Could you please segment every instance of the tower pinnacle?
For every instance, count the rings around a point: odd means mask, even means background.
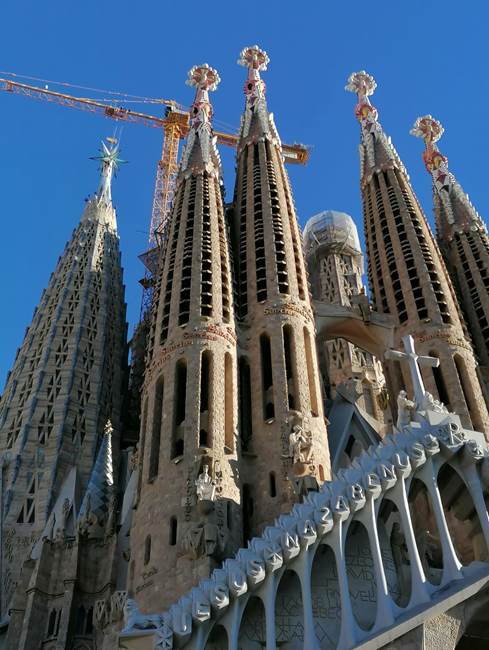
[[[270,60],[266,52],[255,45],[243,49],[239,55],[238,64],[244,67],[248,68],[248,78],[245,84],[244,89],[247,99],[247,103],[251,108],[260,99],[264,98],[266,89],[266,85],[260,76],[260,71],[265,71]]]
[[[190,129],[185,150],[182,156],[181,171],[185,172],[191,166],[197,173],[203,164],[210,171],[209,165],[213,163],[219,167],[220,160],[213,136],[211,122],[213,111],[209,98],[209,91],[215,91],[221,79],[216,71],[206,63],[190,68],[186,84],[197,89],[195,98],[191,108],[190,117]],[[191,161],[191,157],[197,140],[200,144],[200,155]]]
[[[206,124],[210,129],[210,122],[213,112],[209,99],[208,91],[215,91],[220,82],[220,78],[216,70],[212,68],[207,64],[202,65],[192,67],[188,74],[187,85],[197,88],[195,100],[192,105],[190,118],[191,128],[197,130]]]
[[[110,204],[112,200],[111,193],[111,182],[117,168],[124,161],[118,157],[119,147],[116,138],[107,138],[109,145],[102,141],[100,155],[92,158],[94,160],[99,160],[101,175],[99,186],[96,195],[99,204],[101,203]]]
[[[442,155],[435,143],[440,139],[444,131],[441,123],[430,115],[427,115],[422,117],[418,117],[409,134],[423,139],[425,143],[426,148],[422,155],[427,170],[432,176],[435,188],[437,191],[450,186],[450,175],[448,171],[447,158]]]
[[[363,126],[371,125],[377,121],[378,114],[376,108],[371,103],[368,97],[373,94],[377,86],[375,79],[365,71],[360,71],[351,74],[345,87],[346,90],[357,94],[358,102],[355,108],[355,114],[357,118]]]
[[[422,155],[426,169],[432,176],[434,189],[442,203],[448,224],[457,224],[465,229],[475,223],[479,226],[483,226],[481,218],[455,178],[448,168],[448,159],[439,150],[436,143],[445,131],[441,123],[430,115],[417,118],[410,134],[423,139],[426,147]],[[439,227],[444,231],[444,223],[438,223]]]
[[[407,175],[406,171],[390,139],[384,132],[379,122],[377,109],[370,103],[369,96],[375,92],[377,84],[373,76],[363,70],[351,74],[345,87],[346,90],[357,94],[358,101],[355,107],[355,115],[361,126],[362,134],[361,163],[361,176],[363,180],[375,169],[396,167]],[[369,136],[374,135],[373,139]]]
[[[241,126],[241,138],[250,138],[251,141],[256,142],[264,138],[270,140],[277,146],[281,146],[280,139],[273,118],[273,114],[268,112],[265,95],[266,83],[261,79],[260,72],[266,70],[270,60],[266,52],[256,45],[242,49],[237,63],[248,69],[248,76],[244,86],[244,90],[246,98],[246,104]]]

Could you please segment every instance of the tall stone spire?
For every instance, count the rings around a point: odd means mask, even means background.
[[[459,300],[468,322],[476,353],[480,362],[486,388],[489,384],[489,281],[487,277],[489,272],[489,239],[486,226],[479,214],[448,167],[448,160],[440,151],[436,143],[442,135],[444,130],[440,122],[429,115],[417,118],[411,133],[425,141],[423,160],[433,182],[433,198],[438,240],[447,266],[458,292]]]
[[[466,334],[453,288],[440,252],[422,210],[409,182],[409,178],[390,140],[385,134],[378,120],[378,116],[369,99],[376,86],[373,77],[362,71],[351,75],[346,88],[359,96],[355,114],[361,125],[361,187],[364,211],[364,223],[369,265],[368,276],[376,310],[392,314],[397,321],[396,334],[397,346],[405,335],[412,334],[422,355],[437,356],[442,364],[439,368],[425,369],[425,383],[432,394],[436,395],[452,410],[460,414],[466,425],[488,432],[488,414],[483,400],[470,341]],[[392,361],[388,363],[388,376],[392,391],[398,391],[410,384],[399,363]]]
[[[265,98],[265,85],[260,75],[269,62],[267,54],[256,45],[242,50],[238,63],[249,69],[244,89],[246,99],[238,147],[233,226],[238,275],[237,280],[240,357],[240,433],[244,454],[242,462],[244,538],[248,538],[299,498],[299,492],[315,486],[329,475],[329,457],[315,346],[315,330],[300,236],[290,185],[283,162],[280,140]]]
[[[219,80],[218,73],[206,64],[191,68],[188,83],[197,89],[191,112],[190,129],[177,180],[177,189],[170,219],[166,252],[161,261],[142,396],[142,419],[139,456],[142,463],[137,499],[138,503],[132,523],[131,544],[133,551],[130,586],[142,608],[150,608],[155,590],[159,590],[163,605],[189,588],[239,545],[242,536],[238,463],[237,424],[237,367],[231,263],[224,209],[220,162],[211,128],[212,108],[207,94],[215,88]]]
[[[8,378],[0,404],[0,452],[7,452],[10,458],[4,486],[2,605],[2,614],[6,612],[22,565],[31,546],[42,533],[65,478],[75,466],[81,490],[86,488],[105,423],[110,417],[119,432],[119,423],[126,334],[124,294],[115,213],[110,198],[110,173],[103,167],[101,189],[88,202],[81,219],[63,253],[35,312]],[[107,148],[104,155],[112,156],[113,148]],[[118,448],[118,440],[114,440],[115,453]],[[112,171],[116,159],[108,165]]]

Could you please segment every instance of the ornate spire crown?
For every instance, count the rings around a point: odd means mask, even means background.
[[[377,121],[377,110],[371,103],[368,97],[373,94],[377,86],[376,82],[373,76],[362,70],[351,74],[345,87],[346,90],[357,94],[358,102],[355,107],[355,114],[358,120],[364,125]]]
[[[468,195],[464,193],[461,187],[449,170],[448,165],[448,159],[439,150],[436,143],[444,133],[444,129],[440,122],[430,115],[426,115],[417,118],[409,134],[423,139],[425,143],[425,150],[422,155],[426,169],[432,176],[434,189],[441,198],[447,213],[448,222],[452,224],[457,222],[465,229],[475,224],[479,227],[485,227],[481,218],[477,211],[470,201]],[[448,193],[453,191],[465,209],[460,212],[454,209],[453,201],[448,197]]]
[[[266,85],[260,76],[260,71],[265,71],[270,60],[266,52],[256,45],[242,49],[237,63],[242,66],[248,68],[248,77],[244,87],[244,91],[247,99],[247,103],[251,108],[260,99],[265,98]]]
[[[436,184],[441,182],[444,186],[448,180],[448,175],[447,158],[442,155],[435,144],[442,136],[444,129],[440,122],[430,115],[417,118],[412,129],[410,130],[410,134],[423,139],[425,143],[426,148],[422,155],[426,167],[429,173],[431,173]]]
[[[186,84],[197,89],[195,98],[191,108],[190,119],[191,129],[198,130],[205,126],[210,130],[213,111],[212,106],[209,100],[209,91],[215,91],[220,81],[217,71],[206,63],[201,65],[192,67],[188,74],[188,78]]]

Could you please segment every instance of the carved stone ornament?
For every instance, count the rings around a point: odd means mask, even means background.
[[[125,631],[137,629],[143,630],[150,629],[156,629],[162,626],[164,622],[163,615],[157,614],[151,615],[147,615],[140,612],[136,603],[133,599],[127,598],[124,607],[124,615]]]
[[[94,607],[94,625],[96,629],[102,629],[108,624],[109,620],[109,610],[108,603],[105,599],[101,599],[96,601]]]
[[[109,608],[111,609],[110,613],[111,621],[115,622],[123,618],[124,614],[124,609],[126,604],[127,598],[127,591],[121,591],[116,591],[112,594],[110,602],[111,607]]]
[[[228,534],[212,522],[201,521],[190,526],[182,540],[182,548],[184,552],[194,559],[205,556],[218,558],[223,556],[228,540]]]
[[[81,519],[79,520],[78,525],[79,532],[81,535],[88,536],[96,525],[98,523],[96,515],[92,512],[91,505],[91,495],[88,493],[86,501],[86,508],[84,513]]]

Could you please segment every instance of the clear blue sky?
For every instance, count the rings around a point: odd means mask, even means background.
[[[83,2],[16,0],[2,5],[1,70],[152,97],[173,98],[188,106],[194,92],[184,84],[189,67],[205,62],[218,69],[223,80],[213,98],[216,120],[238,127],[243,104],[244,69],[235,64],[241,48],[256,43],[268,51],[271,62],[265,74],[269,103],[284,142],[298,141],[313,145],[311,161],[306,168],[289,168],[301,224],[318,211],[329,208],[350,212],[360,224],[358,145],[359,129],[353,114],[354,96],[343,89],[350,72],[365,69],[376,77],[378,88],[373,98],[383,124],[409,170],[417,194],[431,219],[431,182],[421,163],[422,143],[407,134],[417,116],[430,113],[441,120],[447,130],[439,146],[449,158],[450,166],[483,216],[489,214],[487,187],[487,110],[489,95],[487,39],[489,4],[483,0],[447,0],[443,3],[427,0],[360,2],[221,1],[197,2],[87,0]],[[53,268],[83,209],[85,196],[97,188],[97,165],[88,158],[96,154],[100,138],[112,133],[114,123],[101,117],[0,92],[0,181],[2,189],[2,228],[0,242],[1,323],[0,328],[0,390],[39,298]],[[131,162],[122,168],[113,189],[121,239],[130,333],[139,314],[141,265],[136,256],[145,249],[151,207],[155,167],[162,143],[159,131],[129,124],[122,132],[122,156]],[[222,151],[228,199],[232,196],[234,165],[232,151]],[[141,110],[156,111],[157,107],[141,106]]]

